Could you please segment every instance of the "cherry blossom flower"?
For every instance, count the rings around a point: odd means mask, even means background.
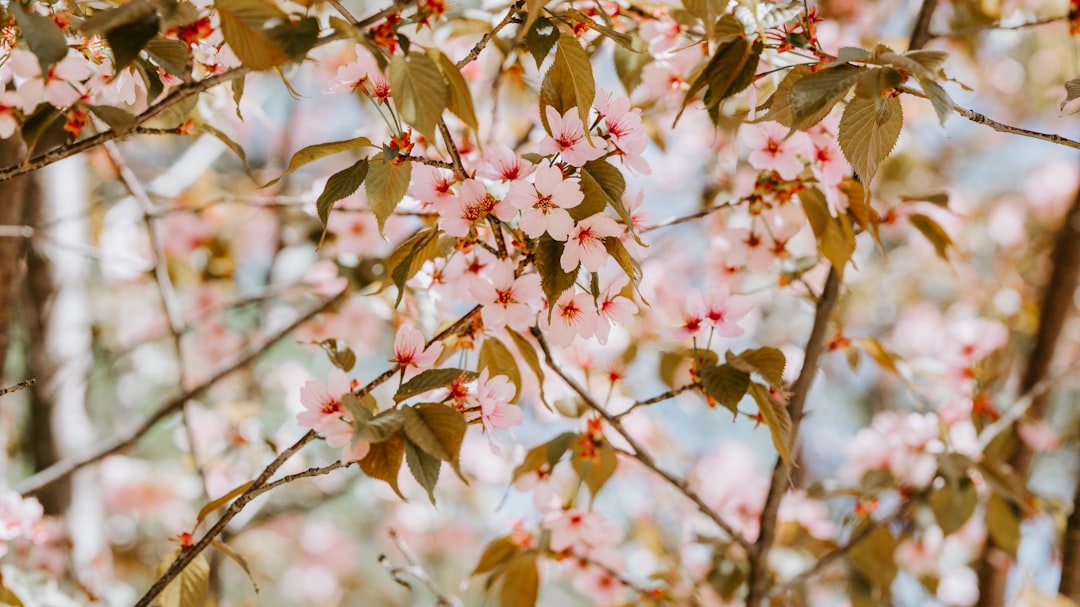
[[[649,143],[642,123],[640,109],[631,108],[630,99],[623,97],[617,97],[600,89],[595,106],[607,129],[607,136],[614,146],[616,152],[628,168],[637,173],[646,175],[651,174],[651,168],[641,155]]]
[[[576,293],[574,289],[569,289],[560,296],[554,307],[550,322],[546,320],[546,315],[541,314],[549,331],[548,335],[552,343],[562,347],[569,346],[576,337],[589,338],[596,334],[599,318],[590,295],[585,293]]]
[[[485,148],[484,161],[477,172],[479,176],[490,179],[514,182],[526,178],[536,170],[536,166],[520,157],[505,145],[492,145]]]
[[[567,272],[571,272],[581,264],[588,270],[595,272],[605,265],[608,259],[608,255],[604,242],[604,238],[621,236],[625,230],[611,218],[600,212],[579,222],[574,228],[569,236],[560,260],[562,269]]]
[[[488,276],[490,282],[484,280],[472,282],[471,291],[477,302],[483,305],[482,316],[485,327],[494,328],[508,327],[517,331],[524,331],[534,324],[542,297],[542,293],[538,275],[530,273],[514,278],[514,263],[507,261],[500,261],[493,264]]]
[[[530,238],[537,238],[546,232],[555,240],[565,242],[574,226],[574,221],[565,209],[576,207],[583,201],[583,194],[578,184],[573,181],[565,180],[559,167],[541,166],[535,172],[535,183],[517,181],[512,183],[504,201],[523,212],[518,225]]]
[[[31,53],[13,51],[9,59],[12,63],[12,69],[16,75],[28,79],[19,86],[19,94],[24,104],[22,109],[27,113],[33,110],[37,103],[43,100],[58,108],[67,108],[80,99],[84,92],[83,83],[94,74],[85,57],[80,54],[70,54],[60,61],[50,67],[48,73],[43,76],[36,56]]]
[[[438,341],[425,348],[425,340],[423,334],[416,329],[404,324],[399,330],[395,338],[394,347],[395,357],[389,361],[402,366],[403,379],[407,379],[422,371],[432,367],[436,362],[442,353],[443,347]]]
[[[629,278],[624,275],[620,275],[603,290],[598,300],[598,314],[600,321],[597,326],[596,337],[601,344],[606,344],[612,326],[619,325],[628,325],[632,323],[634,314],[638,312],[638,306],[628,298],[620,294],[629,282]]]
[[[35,529],[43,519],[44,512],[41,503],[35,498],[24,498],[14,491],[4,489],[0,494],[0,556],[7,550],[3,543],[21,539],[32,539],[36,536]]]
[[[481,371],[477,381],[476,391],[474,398],[481,408],[481,420],[486,431],[491,432],[497,429],[511,428],[520,425],[524,417],[523,413],[520,407],[510,404],[515,394],[516,390],[505,375],[489,376],[489,369],[485,368]]]
[[[22,103],[22,99],[15,91],[5,91],[0,93],[0,139],[5,139],[13,135],[19,126],[13,111],[20,107]]]
[[[495,199],[481,182],[468,178],[461,186],[457,195],[444,207],[438,208],[441,218],[440,225],[447,234],[461,238],[466,237],[476,223],[484,222],[490,212],[503,221],[509,221],[516,214],[516,209],[502,201]]]
[[[687,294],[682,311],[682,324],[676,331],[676,335],[682,338],[688,338],[696,336],[701,333],[702,329],[705,327],[707,310],[701,293],[697,289],[693,289]]]
[[[811,146],[808,137],[804,132],[798,131],[789,135],[789,129],[775,122],[766,122],[756,125],[747,123],[741,127],[739,136],[740,140],[751,152],[748,159],[750,165],[759,170],[774,170],[783,180],[794,180],[802,171],[805,165],[800,155],[805,157]]]
[[[342,395],[350,391],[350,381],[342,370],[334,368],[329,373],[326,385],[314,380],[307,381],[300,389],[300,401],[306,410],[297,414],[297,422],[300,426],[310,428],[321,433],[329,432],[335,435],[340,435],[342,425],[351,434],[348,424],[341,420],[348,415],[341,402]]]
[[[332,84],[323,91],[327,93],[333,94],[348,93],[358,90],[370,96],[380,96],[378,92],[389,88],[389,83],[380,71],[373,55],[364,46],[356,45],[355,50],[357,59],[340,67]]]
[[[604,150],[593,146],[586,137],[585,128],[579,116],[577,108],[571,108],[561,116],[552,106],[546,106],[545,110],[548,123],[552,135],[545,137],[539,144],[538,149],[540,154],[547,155],[559,154],[564,161],[574,166],[582,166],[589,161],[597,159],[604,155]]]
[[[568,551],[586,553],[591,547],[604,546],[610,542],[611,532],[610,528],[599,513],[584,511],[574,508],[563,511],[557,511],[550,513],[545,519],[543,525],[551,532],[550,545],[551,550],[557,552]]]
[[[454,197],[452,189],[457,180],[451,171],[416,163],[414,162],[410,194],[415,198],[426,205],[434,205],[435,208],[439,208],[450,203]]]
[[[731,294],[728,285],[723,285],[709,291],[703,300],[704,310],[704,321],[712,327],[717,335],[724,337],[734,337],[744,334],[744,329],[736,323],[743,318],[751,311],[753,306],[747,298]]]

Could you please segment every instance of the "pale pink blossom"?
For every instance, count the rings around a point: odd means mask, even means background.
[[[417,163],[413,163],[412,182],[410,192],[412,196],[426,205],[434,205],[436,209],[451,202],[454,197],[453,187],[457,180],[451,171]]]
[[[614,280],[602,291],[597,303],[599,321],[597,325],[596,338],[602,344],[606,344],[611,327],[617,325],[629,326],[633,321],[633,317],[638,311],[637,305],[630,299],[621,295],[622,290],[629,284],[629,278],[623,274]]]
[[[739,139],[751,152],[748,159],[749,164],[758,170],[774,170],[783,180],[793,180],[803,171],[804,163],[800,155],[805,156],[810,145],[807,135],[799,130],[789,135],[789,129],[775,122],[766,122],[759,124],[744,124],[740,129]]]
[[[7,549],[3,543],[16,540],[33,539],[35,535],[35,530],[43,519],[44,513],[42,505],[35,497],[24,498],[14,491],[4,489],[0,494],[0,555]]]
[[[487,276],[490,281],[482,280],[473,282],[471,291],[477,303],[482,304],[482,316],[485,327],[494,328],[508,327],[517,331],[523,331],[535,324],[537,311],[541,308],[542,294],[538,275],[530,273],[514,278],[514,264],[509,261],[500,261],[493,264]]]
[[[486,431],[491,432],[497,429],[511,428],[520,425],[524,417],[523,413],[520,407],[510,404],[516,392],[515,386],[509,382],[508,378],[504,375],[489,376],[489,369],[485,368],[481,371],[477,381],[476,391],[474,398],[481,408],[481,420]]]
[[[642,123],[640,108],[631,108],[630,99],[623,97],[617,97],[601,89],[597,95],[595,105],[597,112],[603,117],[603,123],[607,130],[607,136],[615,148],[615,153],[620,156],[624,164],[634,172],[647,175],[651,173],[651,169],[642,156],[648,144],[648,138]]]
[[[744,334],[744,329],[736,323],[745,317],[752,309],[752,304],[747,298],[736,295],[731,295],[728,285],[722,285],[707,292],[704,299],[704,321],[713,328],[716,334],[722,337],[735,337]]]
[[[1017,433],[1026,445],[1033,450],[1040,451],[1050,451],[1058,449],[1061,445],[1061,438],[1057,431],[1050,425],[1044,421],[1040,420],[1032,420],[1018,423],[1016,427]]]
[[[5,91],[0,93],[0,139],[6,139],[15,133],[19,126],[14,113],[22,104],[22,99],[15,91]]]
[[[373,55],[364,46],[356,45],[355,50],[357,59],[340,67],[332,84],[323,91],[330,94],[342,93],[350,93],[358,90],[369,96],[384,98],[389,95],[381,93],[389,90],[389,84],[385,77],[380,70]]]
[[[535,171],[535,183],[517,181],[512,183],[504,201],[523,212],[518,225],[530,238],[537,238],[546,232],[555,240],[565,242],[574,226],[574,221],[565,209],[577,207],[583,201],[583,194],[577,182],[564,179],[562,172],[558,167],[542,166]]]
[[[80,99],[85,91],[84,82],[93,75],[93,71],[85,57],[78,53],[69,54],[63,59],[49,68],[48,73],[43,75],[36,57],[31,53],[12,53],[11,58],[14,74],[27,79],[19,86],[19,93],[24,102],[23,111],[30,112],[39,101],[43,100],[58,108],[67,108]]]
[[[337,253],[351,253],[363,257],[373,257],[385,242],[379,233],[378,223],[373,213],[368,212],[364,209],[350,209],[335,209],[330,213],[327,223],[327,231],[334,236],[331,246],[333,251]]]
[[[609,257],[603,239],[610,237],[620,237],[625,230],[611,218],[601,212],[579,221],[570,234],[560,260],[562,269],[567,272],[571,272],[581,264],[588,270],[595,272],[605,265]]]
[[[555,304],[549,323],[545,314],[541,315],[548,327],[548,336],[551,342],[562,347],[569,346],[576,337],[589,338],[596,334],[599,318],[590,295],[585,293],[576,293],[574,289],[569,289],[561,295]]]
[[[297,414],[297,422],[300,426],[310,428],[318,432],[337,435],[343,430],[339,426],[343,426],[351,434],[348,424],[341,420],[349,415],[341,403],[341,396],[350,391],[350,382],[344,371],[334,368],[329,372],[327,385],[312,379],[308,381],[300,388],[300,400],[305,410]]]
[[[536,166],[519,156],[505,145],[498,144],[488,146],[484,153],[484,160],[478,171],[478,175],[488,179],[513,182],[526,178],[536,170]]]
[[[443,347],[439,341],[425,347],[425,340],[423,334],[412,326],[404,325],[399,329],[395,338],[394,347],[395,357],[389,361],[401,365],[403,377],[406,379],[422,371],[433,367],[442,353]]]
[[[601,515],[596,512],[587,512],[574,508],[563,511],[556,511],[548,514],[544,521],[544,527],[551,532],[550,545],[551,551],[560,552],[569,550],[573,553],[587,553],[590,548],[608,545],[610,536],[610,529]]]
[[[545,106],[545,113],[552,135],[545,137],[539,144],[538,149],[540,154],[547,155],[559,154],[562,160],[574,166],[582,166],[588,162],[600,158],[605,154],[605,150],[595,147],[586,137],[585,128],[579,116],[577,108],[571,108],[561,116],[552,106]]]
[[[467,237],[470,231],[479,223],[486,221],[488,214],[493,214],[502,221],[509,221],[516,213],[516,209],[492,196],[481,182],[468,178],[461,186],[457,195],[446,205],[438,208],[441,218],[440,225],[447,234],[458,237]]]

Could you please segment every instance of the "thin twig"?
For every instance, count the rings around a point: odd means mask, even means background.
[[[586,405],[600,415],[631,447],[632,452],[619,451],[638,461],[670,484],[691,501],[726,534],[749,553],[752,549],[752,544],[732,527],[691,488],[687,482],[660,468],[652,457],[636,439],[625,429],[620,420],[607,411],[593,398],[591,394],[555,362],[547,341],[542,332],[534,327],[531,332],[536,339],[545,357],[545,364],[562,378],[565,383],[582,398]]]
[[[452,167],[458,179],[464,181],[468,176],[466,172],[456,143],[446,124],[444,119],[440,118],[438,121],[438,127],[448,151],[452,159]]]
[[[390,574],[397,583],[412,590],[412,585],[402,575],[407,573],[420,581],[434,596],[438,607],[460,607],[460,601],[443,593],[433,579],[421,565],[418,559],[411,549],[407,546],[394,529],[390,528],[388,534],[404,557],[408,565],[405,567],[395,566],[385,554],[380,554],[378,561]]]
[[[490,30],[484,34],[481,38],[463,58],[456,63],[456,67],[460,70],[473,61],[476,60],[482,51],[493,38],[505,27],[512,22],[515,14],[523,8],[525,4],[525,0],[516,0],[510,7],[503,19]]]
[[[339,460],[328,465],[319,467],[312,467],[300,472],[284,476],[259,488],[252,492],[252,499],[262,494],[270,491],[282,485],[294,482],[299,479],[325,475],[336,470],[350,466],[352,462],[343,462]]]
[[[333,298],[328,299],[298,318],[288,326],[272,335],[261,344],[246,351],[199,384],[185,391],[157,408],[153,413],[134,428],[111,438],[92,451],[68,457],[29,477],[17,484],[16,491],[25,496],[39,491],[66,477],[79,469],[125,449],[133,444],[160,421],[179,410],[183,404],[205,391],[227,376],[251,363],[271,346],[287,336],[316,315],[326,310],[344,298],[344,291]]]
[[[647,399],[637,401],[624,411],[614,416],[617,419],[621,419],[629,414],[639,407],[651,405],[668,400],[686,391],[699,388],[701,383],[696,383],[687,384]]]
[[[638,233],[643,234],[658,229],[681,224],[705,217],[719,210],[733,206],[742,201],[741,200],[727,201],[713,205],[691,214],[683,216],[667,219],[651,226],[647,226],[640,229]]]
[[[36,379],[28,379],[8,387],[0,388],[0,396],[15,392],[34,386],[36,383]]]
[[[177,558],[136,603],[134,607],[148,607],[173,579],[177,577],[190,562],[209,546],[228,524],[255,496],[255,491],[265,485],[271,476],[293,455],[309,442],[315,439],[317,434],[314,430],[310,430],[291,446],[278,455],[260,474],[252,483],[250,487],[228,506],[215,524],[192,546],[181,551]]]
[[[929,38],[936,38],[959,37],[988,31],[1009,30],[1016,30],[1034,27],[1067,20],[1068,16],[1058,16],[1045,18],[1009,26],[1004,26],[999,23],[995,23],[980,25],[957,29],[946,32],[934,32],[929,34]]]

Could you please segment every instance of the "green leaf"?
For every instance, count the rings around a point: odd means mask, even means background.
[[[160,28],[159,16],[153,5],[146,0],[130,0],[120,6],[97,13],[80,26],[80,31],[88,35],[100,34],[105,38],[113,52],[114,73],[118,73],[124,68],[130,65],[151,39],[158,35]]]
[[[193,58],[187,45],[179,40],[165,38],[159,35],[152,38],[143,49],[152,60],[167,72],[172,75],[185,80],[190,76]],[[234,83],[241,79],[236,79]]]
[[[250,568],[246,560],[238,553],[222,541],[216,540],[212,540],[211,545],[239,566],[247,576],[256,594],[259,594],[259,588],[254,578]]]
[[[1066,99],[1060,105],[1059,111],[1063,111],[1066,105],[1077,98],[1080,98],[1080,78],[1065,81],[1064,85],[1067,95]]]
[[[315,17],[307,16],[301,18],[294,22],[288,21],[276,24],[266,31],[268,39],[287,56],[289,60],[296,62],[302,60],[308,51],[312,49],[318,40],[319,32],[319,22]]]
[[[344,341],[333,338],[328,338],[318,343],[328,356],[332,364],[336,367],[346,372],[351,371],[356,361],[355,353],[350,349]]]
[[[855,95],[860,98],[878,103],[894,89],[902,85],[906,78],[899,70],[891,67],[864,69],[854,88]]]
[[[457,368],[428,369],[413,377],[399,388],[394,397],[395,402],[399,402],[420,394],[436,389],[448,386],[464,376],[464,381],[472,381],[477,377],[477,373]]]
[[[534,254],[536,267],[541,279],[542,289],[549,303],[549,318],[560,295],[573,286],[576,280],[578,269],[568,273],[562,270],[561,263],[561,258],[564,248],[564,243],[555,240],[545,233],[538,241]]]
[[[405,416],[399,409],[388,409],[371,418],[357,419],[362,416],[354,416],[353,422],[354,430],[353,441],[363,441],[375,444],[385,441],[397,434],[404,424]]]
[[[676,123],[690,101],[702,90],[708,87],[704,99],[705,107],[712,111],[717,109],[722,101],[742,91],[752,82],[763,46],[758,42],[752,44],[744,37],[736,37],[718,45],[717,50],[703,69],[691,83],[674,121]]]
[[[806,65],[795,65],[780,82],[771,96],[756,109],[760,112],[768,109],[768,112],[749,122],[754,123],[769,121],[775,121],[789,128],[793,126],[794,122],[790,105],[790,95],[794,84],[811,73],[810,67]]]
[[[361,159],[349,167],[332,175],[328,180],[322,192],[316,202],[316,206],[319,218],[325,228],[326,227],[331,209],[336,202],[353,194],[364,182],[369,172],[369,160]]]
[[[254,70],[265,70],[286,63],[290,58],[272,39],[271,28],[289,22],[289,16],[274,4],[261,0],[216,0],[214,5],[220,16],[222,33],[225,41],[244,65]]]
[[[831,69],[851,61],[857,61],[865,58],[870,55],[870,51],[857,47],[849,47],[845,46],[838,49],[836,60],[830,64],[826,65],[826,69]]]
[[[863,540],[853,545],[849,551],[849,558],[855,569],[868,581],[877,588],[888,588],[896,576],[898,569],[894,559],[894,553],[897,545],[897,541],[886,526],[880,526],[875,529]],[[853,535],[859,534],[860,529],[853,530]],[[870,524],[867,520],[863,525]]]
[[[1021,522],[1021,509],[1011,501],[1004,499],[996,493],[992,493],[987,503],[986,519],[988,532],[993,544],[1004,551],[1015,559],[1021,536],[1020,526]]]
[[[494,540],[487,545],[476,566],[470,575],[477,575],[489,572],[501,567],[505,567],[511,558],[521,552],[521,547],[513,540],[511,536],[504,536]]]
[[[642,277],[642,271],[640,265],[637,260],[632,257],[623,243],[617,237],[606,237],[604,241],[605,248],[610,256],[615,259],[618,264],[630,280],[630,285],[637,285]]]
[[[590,491],[590,505],[598,493],[616,471],[618,462],[615,450],[606,442],[596,447],[595,457],[582,457],[582,450],[583,446],[580,441],[575,444],[571,460],[574,469]]]
[[[216,499],[212,500],[202,507],[197,514],[195,526],[199,526],[205,518],[218,509],[224,506],[240,495],[247,491],[249,487],[253,484],[253,481],[248,481],[238,486]]]
[[[537,377],[541,402],[550,409],[551,407],[546,399],[543,386],[544,382],[544,372],[535,348],[525,337],[511,329],[506,329],[511,336],[519,352],[529,367]]]
[[[398,477],[405,450],[404,439],[401,432],[397,432],[386,440],[372,444],[368,453],[359,463],[360,467],[369,477],[386,482],[402,500],[406,500],[398,486]]]
[[[441,467],[441,461],[422,450],[406,437],[405,444],[405,457],[410,471],[419,484],[425,489],[433,506],[435,504],[434,489],[437,483]]]
[[[540,114],[545,130],[551,132],[546,116],[546,106],[553,106],[560,114],[564,114],[572,107],[577,107],[579,116],[584,125],[589,125],[589,113],[594,100],[596,87],[589,56],[572,35],[563,32],[557,42],[557,51],[552,65],[547,72],[542,85],[540,99]]]
[[[620,46],[616,46],[613,51],[613,61],[616,73],[628,96],[634,91],[641,82],[643,68],[654,60],[651,54],[647,52],[647,43],[635,32],[631,49]]]
[[[552,440],[534,447],[528,451],[522,463],[517,466],[513,472],[512,478],[515,482],[523,475],[539,469],[546,464],[552,469],[571,446],[578,439],[579,435],[572,432],[563,432]]]
[[[501,576],[500,607],[535,607],[539,591],[539,573],[535,556],[528,553],[520,553],[511,558]]]
[[[8,7],[18,26],[31,52],[38,58],[43,74],[47,74],[51,66],[66,57],[68,53],[67,41],[63,32],[52,19],[41,15],[17,3],[10,3]]]
[[[934,220],[928,216],[920,214],[913,214],[908,218],[912,225],[929,240],[934,247],[937,255],[943,259],[948,259],[948,250],[953,244],[952,240],[942,227]]]
[[[391,58],[388,75],[395,106],[403,120],[414,127],[430,141],[435,141],[435,127],[447,105],[449,88],[442,72],[434,61],[425,54],[414,52],[407,56],[395,55]]]
[[[937,116],[942,126],[954,110],[953,105],[953,101],[943,87],[936,82],[928,79],[919,79],[920,85],[931,102]]]
[[[727,364],[718,365],[712,364],[704,364],[700,370],[702,388],[706,395],[717,403],[731,411],[736,416],[738,412],[738,404],[748,390],[750,383],[750,375]]]
[[[433,403],[423,403],[401,409],[405,416],[404,427],[405,435],[420,448],[434,457],[450,463],[458,475],[464,480],[460,471],[458,459],[467,424],[462,414],[449,406]]]
[[[277,177],[258,187],[265,188],[275,184],[281,179],[308,164],[324,157],[360,147],[371,147],[373,143],[366,137],[359,137],[351,139],[324,143],[305,147],[293,154],[285,171]]]
[[[769,429],[773,443],[781,459],[787,463],[791,464],[791,455],[790,450],[793,439],[792,432],[792,421],[787,407],[774,398],[768,388],[753,381],[749,386],[749,392],[757,404],[760,413],[765,424]]]
[[[492,336],[486,336],[480,350],[478,361],[478,370],[489,369],[491,376],[500,375],[506,375],[511,383],[515,386],[515,393],[512,402],[516,402],[520,395],[522,382],[519,368],[516,360],[507,347],[499,340]]]
[[[126,110],[115,106],[100,106],[90,105],[89,108],[93,114],[104,122],[113,130],[119,132],[124,132],[131,128],[135,122],[135,116]]]
[[[824,195],[816,187],[810,187],[798,193],[801,203],[817,240],[819,249],[824,257],[829,260],[836,272],[841,276],[855,248],[855,235],[847,214],[840,214],[836,217],[831,216]]]
[[[842,99],[865,71],[866,69],[848,65],[841,65],[834,68],[819,71],[815,73],[809,73],[793,82],[789,94],[789,107],[792,118],[791,127],[795,129],[807,129],[815,125],[827,116],[835,104]]]
[[[200,553],[162,590],[157,600],[159,607],[202,607],[205,602],[209,583],[210,565],[204,554]],[[161,562],[158,569],[159,579],[171,565],[182,553],[182,549],[178,548],[167,555]]]
[[[543,9],[552,0],[526,0],[525,5],[525,10],[526,14],[521,31],[527,35],[533,28],[535,22],[542,18]]]
[[[198,126],[199,130],[209,133],[228,147],[238,158],[242,162],[245,172],[254,180],[247,158],[245,150],[234,140],[226,133],[207,123],[203,123]]]
[[[978,501],[978,493],[971,479],[966,474],[956,479],[947,479],[943,485],[934,489],[929,498],[929,503],[938,524],[944,534],[948,535],[958,530],[966,523],[973,513]]]
[[[739,370],[749,373],[754,373],[765,379],[771,386],[778,389],[782,388],[782,377],[786,362],[783,352],[776,348],[770,347],[763,347],[747,350],[735,355],[728,351],[725,356],[726,363]]]
[[[366,185],[366,191],[369,203],[377,219],[380,234],[382,234],[386,220],[394,211],[407,192],[411,177],[412,165],[408,162],[404,162],[397,166],[390,162],[383,161],[372,163]]]
[[[625,48],[631,48],[632,44],[632,37],[626,33],[620,32],[611,27],[597,22],[587,15],[576,9],[572,8],[567,8],[563,16],[575,23],[584,24],[587,28],[597,32],[603,36],[612,40],[617,46]]]
[[[525,35],[523,42],[539,68],[559,39],[560,35],[559,30],[552,21],[544,17],[538,17]]]
[[[436,229],[420,231],[395,250],[387,262],[388,271],[383,286],[380,291],[392,282],[399,290],[394,305],[395,309],[402,300],[405,290],[405,283],[420,270],[425,262],[447,254],[455,239],[449,237],[439,238],[439,233]]]
[[[457,67],[446,55],[437,49],[432,48],[427,51],[429,56],[433,59],[446,80],[449,95],[446,101],[446,107],[450,111],[475,132],[479,129],[470,89],[466,81]]]
[[[855,98],[850,101],[842,116],[839,128],[839,142],[844,155],[857,173],[867,192],[880,164],[891,152],[899,136],[902,126],[902,108],[898,99],[890,97],[878,103],[873,100]]]

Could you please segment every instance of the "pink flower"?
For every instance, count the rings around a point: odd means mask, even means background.
[[[481,409],[481,417],[485,430],[490,432],[496,429],[516,427],[521,424],[524,416],[520,407],[510,404],[516,392],[515,388],[504,375],[489,377],[489,371],[486,367],[481,372],[477,382],[476,393],[474,397]]]
[[[297,423],[303,427],[308,427],[322,434],[330,446],[337,448],[345,446],[352,437],[352,428],[348,422],[349,414],[342,405],[341,397],[351,389],[349,380],[345,373],[338,368],[330,370],[326,386],[315,380],[308,380],[300,389],[300,402],[306,409],[297,415]]]
[[[574,166],[582,166],[589,161],[597,159],[605,154],[605,150],[594,147],[586,138],[584,126],[579,116],[577,108],[570,108],[562,117],[552,106],[546,106],[545,110],[548,123],[552,135],[545,138],[538,144],[539,153],[546,156],[558,153],[564,161]]]
[[[573,553],[587,554],[591,548],[605,546],[610,543],[611,531],[600,514],[572,508],[564,511],[556,511],[550,514],[544,521],[544,526],[551,532],[550,547],[552,551],[559,552],[569,550]]]
[[[751,311],[753,306],[747,298],[730,294],[728,285],[723,285],[709,292],[704,299],[704,319],[706,323],[712,326],[717,335],[724,337],[734,337],[744,334],[744,329],[736,323],[743,318]]]
[[[22,105],[22,98],[14,91],[0,92],[0,139],[5,139],[13,135],[19,126],[14,114],[14,111]]]
[[[642,174],[651,174],[651,170],[647,162],[641,156],[649,143],[642,123],[640,109],[631,109],[629,98],[617,97],[600,89],[595,106],[597,111],[603,118],[609,140],[614,144],[616,154],[620,155],[624,164],[633,171]]]
[[[401,365],[403,378],[407,379],[421,371],[430,368],[435,364],[442,352],[443,348],[442,344],[438,342],[433,343],[425,348],[425,340],[421,332],[407,325],[403,325],[397,333],[394,344],[395,357],[389,361]]]
[[[602,213],[598,213],[579,222],[569,236],[560,260],[561,266],[565,272],[570,272],[577,268],[579,263],[590,271],[598,271],[607,261],[608,255],[604,242],[604,238],[621,236],[624,230],[621,226],[612,219]]]
[[[684,306],[682,312],[682,325],[677,329],[676,333],[679,337],[686,338],[693,337],[699,334],[705,325],[707,310],[701,293],[697,289],[693,289],[687,293]]]
[[[481,182],[468,178],[462,185],[457,196],[452,199],[446,206],[438,208],[441,218],[441,227],[447,234],[461,238],[467,237],[471,229],[477,224],[486,220],[489,213],[493,213],[496,217],[503,221],[509,221],[516,212],[514,208],[504,202],[495,199]]]
[[[483,162],[478,171],[478,176],[494,180],[508,181],[512,182],[526,178],[536,170],[536,166],[520,157],[505,145],[493,145],[486,148]]]
[[[452,172],[442,169],[413,162],[412,184],[410,192],[413,197],[424,203],[433,205],[437,208],[450,203],[454,197],[452,187],[457,182]]]
[[[42,75],[37,58],[31,53],[13,53],[10,58],[15,75],[28,79],[20,85],[18,92],[23,101],[23,112],[29,112],[42,99],[58,108],[66,108],[80,99],[84,92],[83,83],[93,75],[93,71],[84,57],[80,54],[70,54],[57,63],[51,66],[47,74]]]
[[[788,129],[776,122],[766,122],[758,125],[746,124],[740,129],[740,140],[751,151],[748,161],[754,168],[761,170],[774,170],[783,180],[793,180],[803,171],[804,163],[800,155],[806,156],[810,145],[807,135],[801,131],[793,133],[789,136]]]
[[[628,325],[633,322],[633,316],[639,309],[634,302],[620,294],[629,281],[628,276],[622,275],[613,281],[603,290],[598,301],[598,315],[600,320],[597,327],[596,336],[601,345],[606,343],[612,325]]]
[[[523,212],[518,225],[530,238],[538,238],[546,231],[554,240],[565,241],[574,227],[573,219],[565,209],[577,207],[583,201],[583,194],[577,182],[565,180],[559,167],[541,166],[535,172],[535,183],[520,181],[513,182],[504,201]]]
[[[547,323],[546,316],[542,315],[549,327],[548,335],[552,343],[562,347],[569,346],[576,337],[588,338],[593,336],[596,332],[599,318],[590,295],[585,293],[575,293],[575,289],[569,289],[560,296],[554,307],[550,322]]]
[[[389,83],[380,71],[373,55],[363,47],[357,44],[356,49],[357,60],[339,67],[334,82],[323,91],[330,94],[342,93],[349,93],[358,90],[367,95],[382,98],[387,97],[381,92],[389,90]]]
[[[31,539],[36,535],[35,530],[41,522],[44,514],[42,504],[35,498],[24,498],[14,491],[4,489],[0,494],[0,556],[7,550],[3,543],[19,539]]]
[[[483,305],[482,316],[485,327],[494,328],[508,327],[517,331],[523,331],[535,323],[537,311],[540,307],[542,296],[538,274],[528,274],[515,278],[512,261],[494,263],[488,276],[492,282],[482,281],[473,282],[471,290],[477,302]]]

